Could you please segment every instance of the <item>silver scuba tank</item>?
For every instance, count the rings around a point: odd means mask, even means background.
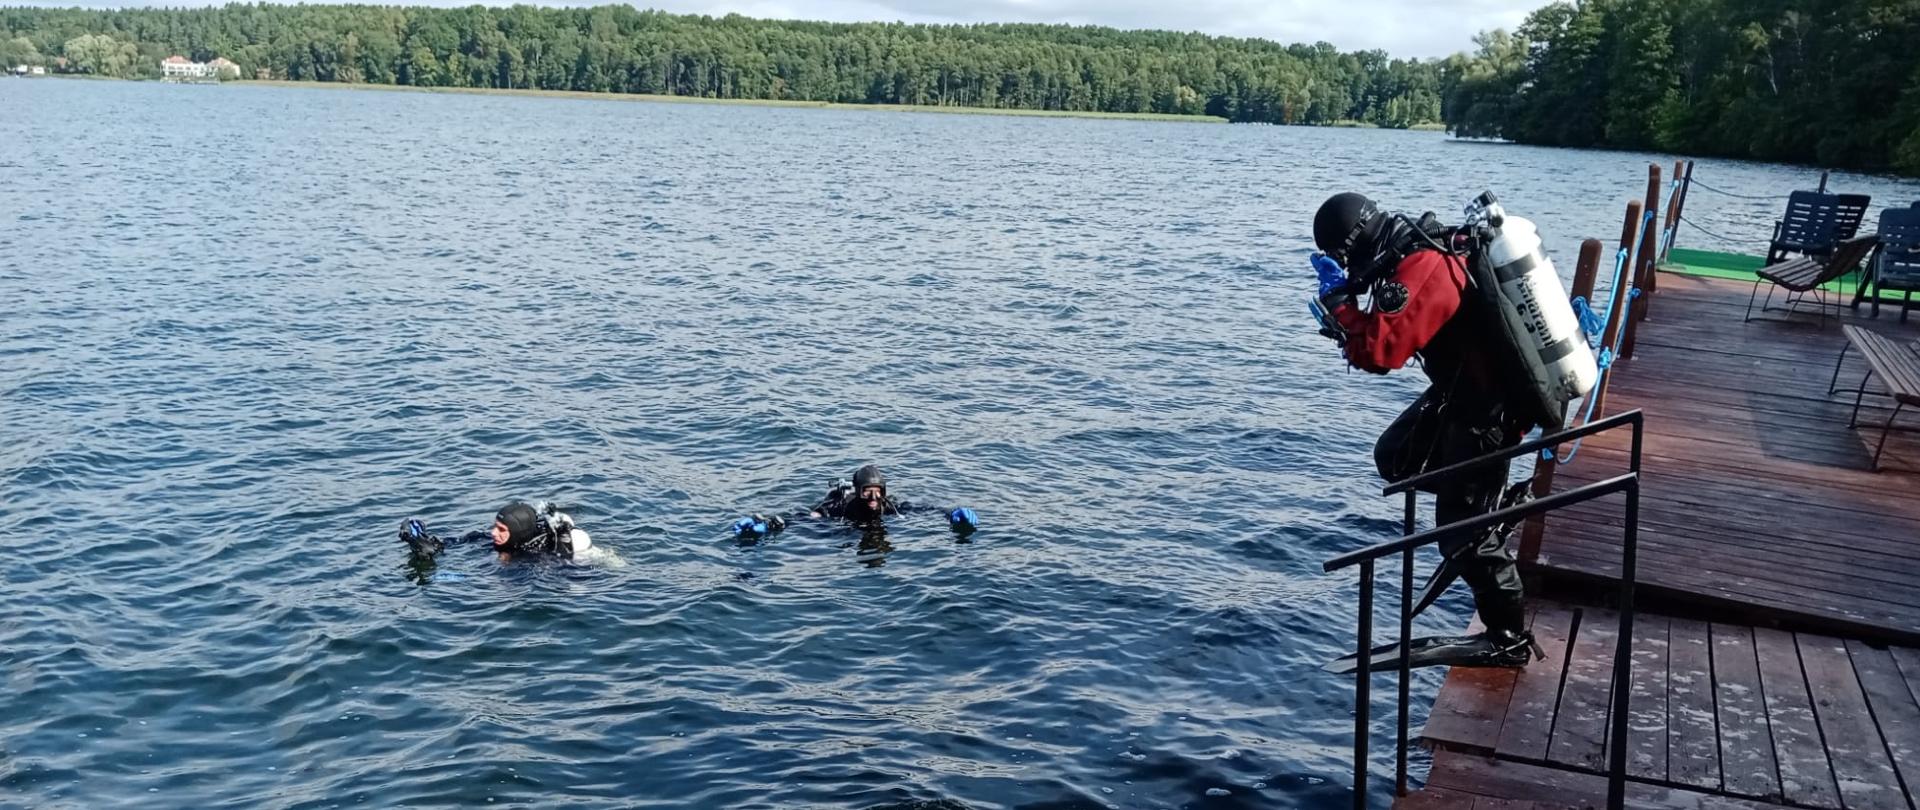
[[[1503,332],[1515,350],[1525,381],[1537,400],[1541,414],[1562,421],[1567,404],[1591,391],[1598,377],[1597,363],[1551,259],[1545,254],[1535,225],[1525,218],[1507,215],[1489,191],[1465,208],[1469,224],[1484,224],[1492,238],[1481,247],[1486,261],[1475,275],[1491,275],[1476,281],[1492,286],[1488,298],[1497,303]],[[1548,429],[1559,428],[1560,424],[1547,424]]]

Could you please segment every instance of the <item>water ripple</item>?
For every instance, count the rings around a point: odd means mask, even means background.
[[[1395,207],[1447,211],[1485,185],[1537,218],[1566,262],[1578,237],[1611,233],[1649,155],[1461,147],[1433,134],[857,112],[46,80],[1,82],[0,293],[14,303],[0,322],[0,530],[15,546],[0,580],[0,804],[42,807],[448,805],[683,807],[1039,808],[1348,806],[1349,687],[1316,667],[1349,646],[1352,579],[1318,572],[1325,557],[1397,533],[1397,506],[1376,497],[1370,440],[1421,387],[1413,375],[1353,375],[1305,323],[1307,220],[1326,192],[1357,182]],[[408,568],[390,532],[408,514],[459,532],[514,497],[559,501],[617,555],[599,566],[501,565],[479,549],[455,549],[430,574]],[[801,508],[864,461],[879,461],[910,500],[977,507],[986,527],[963,543],[929,515],[899,520],[882,539],[811,523],[751,544],[724,536],[736,514]],[[1783,195],[1809,172],[1760,164],[1701,162],[1717,186]],[[1709,227],[1762,239],[1773,211],[1694,199],[1688,213]],[[1913,184],[1842,175],[1834,183],[1889,199],[1920,196]],[[1469,606],[1456,592],[1423,625],[1453,630]]]

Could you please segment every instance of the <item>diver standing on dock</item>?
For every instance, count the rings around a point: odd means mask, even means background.
[[[1375,447],[1376,466],[1385,480],[1397,481],[1517,444],[1540,420],[1527,390],[1516,381],[1498,311],[1474,292],[1464,240],[1429,213],[1417,220],[1383,211],[1365,195],[1347,192],[1330,197],[1315,214],[1313,232],[1319,251],[1311,259],[1320,283],[1315,309],[1324,333],[1340,344],[1350,365],[1375,374],[1389,374],[1417,355],[1432,385],[1383,432]],[[1466,579],[1487,632],[1472,636],[1417,640],[1410,665],[1526,666],[1532,644],[1525,625],[1522,582],[1507,542],[1512,526],[1442,541],[1444,560],[1420,595],[1414,613],[1426,608],[1456,577]],[[1502,495],[1509,467],[1503,463],[1435,485],[1436,525],[1446,525],[1490,512],[1525,493],[1525,482]],[[1357,299],[1364,292],[1370,300],[1364,308]]]

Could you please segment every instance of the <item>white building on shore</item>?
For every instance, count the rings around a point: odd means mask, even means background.
[[[194,79],[211,78],[213,74],[208,65],[204,63],[190,61],[181,55],[173,55],[162,61],[160,65],[164,79]]]
[[[221,57],[205,63],[192,61],[180,55],[174,55],[167,58],[160,63],[163,81],[194,82],[217,81],[223,78],[238,78],[240,70],[236,63]]]

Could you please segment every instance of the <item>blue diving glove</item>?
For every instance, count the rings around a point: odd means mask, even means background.
[[[750,537],[770,534],[783,530],[786,524],[784,520],[777,516],[770,517],[756,514],[748,517],[742,517],[733,522],[731,528],[736,537]]]
[[[1346,286],[1348,281],[1345,271],[1338,262],[1321,252],[1310,253],[1310,260],[1319,282],[1318,297],[1322,299]]]
[[[971,508],[962,507],[951,510],[947,515],[951,528],[956,531],[969,532],[978,528],[978,516]]]
[[[400,540],[408,545],[414,556],[430,558],[444,550],[445,545],[441,540],[427,531],[421,521],[411,518],[403,522],[399,535]]]

